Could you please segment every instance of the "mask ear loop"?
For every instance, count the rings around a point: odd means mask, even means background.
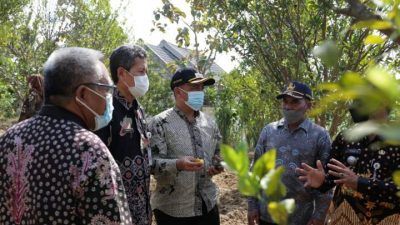
[[[96,116],[101,116],[97,113],[92,109],[85,103],[81,100],[79,98],[75,97],[76,101],[77,101],[84,106],[91,112]],[[107,101],[106,97],[105,97],[93,90],[87,87],[87,89],[91,91],[93,93],[100,97],[104,100]]]

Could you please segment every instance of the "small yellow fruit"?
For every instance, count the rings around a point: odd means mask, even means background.
[[[204,164],[204,159],[198,158],[196,158],[192,161],[197,162],[203,164]]]

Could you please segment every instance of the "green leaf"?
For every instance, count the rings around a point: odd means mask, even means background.
[[[276,154],[276,150],[275,149],[271,149],[261,156],[255,163],[253,169],[253,173],[260,178],[265,177],[263,176],[269,172],[269,171],[275,167]]]
[[[341,78],[339,82],[341,86],[345,87],[353,87],[357,85],[363,85],[366,83],[363,79],[360,74],[353,72],[349,71],[351,72],[346,72]]]
[[[400,170],[398,170],[394,172],[393,175],[393,180],[396,185],[400,187]]]
[[[295,207],[295,203],[294,199],[286,199],[280,202],[272,202],[268,204],[268,211],[274,221],[280,225],[286,225],[288,221],[288,215],[294,211]]]
[[[221,144],[221,153],[224,160],[224,161],[229,168],[236,172],[240,175],[246,174],[248,171],[249,164],[249,160],[247,154],[247,150],[241,150],[237,151],[235,150],[231,147],[227,145]]]
[[[327,40],[320,45],[315,47],[313,50],[313,54],[317,57],[321,59],[321,60],[325,65],[330,67],[334,66],[338,63],[339,55],[339,50],[335,42],[331,40]]]
[[[382,37],[378,35],[371,35],[367,36],[364,40],[364,44],[380,44],[384,43],[385,39]]]
[[[385,69],[378,67],[373,67],[366,72],[366,77],[368,81],[369,81],[381,91],[391,100],[393,100],[397,98],[398,97],[399,87],[398,83],[394,76],[388,73]]]
[[[347,140],[352,141],[356,141],[364,137],[369,134],[374,133],[376,134],[379,130],[380,128],[379,124],[376,123],[371,121],[369,121],[365,122],[356,124],[352,127],[344,132],[344,135]]]
[[[281,182],[281,177],[284,171],[284,167],[281,166],[275,169],[271,169],[261,180],[261,187],[264,191],[268,198],[269,199],[274,200],[278,200],[286,196],[286,192],[287,192],[285,185]]]
[[[248,196],[257,196],[260,192],[260,186],[259,179],[257,179],[252,173],[251,175],[247,174],[243,176],[240,176],[239,179],[239,190],[243,195]]]
[[[362,21],[358,22],[352,26],[352,29],[368,28],[371,29],[382,30],[392,28],[392,23],[388,21],[378,20],[369,20],[365,21]]]

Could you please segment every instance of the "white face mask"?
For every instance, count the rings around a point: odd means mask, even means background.
[[[149,82],[148,77],[146,73],[141,75],[135,76],[134,76],[128,71],[127,71],[129,75],[133,77],[134,79],[135,86],[131,87],[127,85],[130,92],[134,97],[139,97],[144,96],[147,92],[149,88]]]

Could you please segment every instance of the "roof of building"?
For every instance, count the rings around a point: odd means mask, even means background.
[[[155,45],[147,44],[146,45],[164,64],[169,64],[188,57],[192,52],[192,50],[184,48],[178,47],[178,46],[168,42],[164,40],[162,40],[159,45]],[[226,73],[225,72],[220,66],[215,63],[213,63],[210,69],[211,71],[209,72],[216,74]],[[190,66],[194,67],[195,65],[195,61],[193,58],[190,62]]]

